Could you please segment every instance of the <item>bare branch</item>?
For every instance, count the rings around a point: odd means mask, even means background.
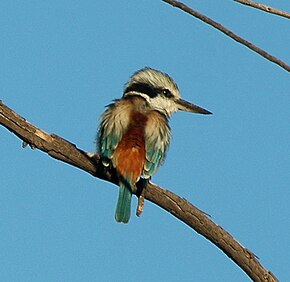
[[[167,211],[209,240],[219,248],[238,265],[255,281],[265,281],[270,282],[278,281],[273,274],[265,269],[260,263],[257,258],[252,252],[245,248],[220,226],[216,224],[204,213],[190,203],[185,199],[178,196],[171,192],[151,183],[149,183],[145,191],[145,198]],[[0,124],[16,135],[27,144],[34,148],[39,149],[47,153],[54,158],[74,166],[83,170],[98,178],[117,184],[118,180],[115,172],[111,169],[107,169],[103,167],[100,161],[100,156],[97,154],[89,154],[79,149],[73,144],[64,139],[53,134],[49,134],[31,124],[23,118],[6,106],[0,100]]]
[[[162,0],[162,1],[167,3],[182,10],[187,13],[214,27],[234,40],[242,44],[265,58],[270,61],[278,65],[287,71],[290,72],[290,66],[281,60],[274,56],[268,53],[262,49],[256,46],[250,42],[237,35],[217,22],[198,12],[192,9],[186,5],[180,2],[172,0]]]
[[[234,1],[248,6],[262,10],[266,12],[274,14],[280,16],[290,19],[290,13],[276,9],[266,5],[254,2],[255,1],[245,0],[234,0]]]

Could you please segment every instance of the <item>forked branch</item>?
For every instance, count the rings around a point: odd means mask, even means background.
[[[162,0],[162,1],[167,3],[182,10],[187,13],[212,26],[226,35],[236,41],[247,47],[265,58],[270,61],[278,65],[287,71],[290,72],[290,66],[281,60],[274,56],[268,53],[262,49],[256,46],[250,42],[239,36],[228,29],[219,23],[200,13],[194,10],[181,2],[176,1],[172,0]]]
[[[226,231],[220,226],[216,224],[205,214],[186,200],[165,189],[151,183],[145,189],[145,198],[167,211],[213,243],[219,248],[238,265],[255,281],[265,281],[270,282],[278,281],[273,274],[265,269],[260,263],[257,258],[252,252],[245,248]],[[0,124],[20,138],[25,144],[29,144],[32,148],[36,148],[48,154],[52,157],[76,167],[96,177],[110,182],[116,184],[118,180],[115,172],[104,168],[100,161],[100,156],[97,154],[89,154],[78,148],[73,144],[66,140],[58,136],[47,133],[31,124],[22,117],[6,106],[0,100]]]

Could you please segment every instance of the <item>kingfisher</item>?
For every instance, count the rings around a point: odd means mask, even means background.
[[[119,193],[115,215],[115,221],[123,223],[128,223],[131,212],[131,203],[132,193],[137,192],[136,183],[142,178],[149,181],[163,162],[165,158],[169,145],[171,137],[171,130],[169,124],[169,119],[171,115],[179,110],[201,114],[212,114],[211,112],[196,105],[182,99],[177,85],[173,79],[166,73],[147,67],[139,70],[133,74],[125,85],[122,98],[114,100],[107,108],[100,118],[100,123],[97,138],[97,142],[98,150],[101,156],[102,163],[105,167],[112,166],[116,171],[119,181]]]

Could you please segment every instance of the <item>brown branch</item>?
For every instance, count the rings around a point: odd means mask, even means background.
[[[167,211],[199,233],[209,240],[219,248],[238,265],[255,281],[278,281],[273,274],[265,269],[260,263],[257,258],[252,252],[245,248],[220,226],[216,224],[204,213],[190,203],[185,199],[178,196],[171,192],[151,183],[149,183],[145,191],[145,198]],[[115,184],[118,182],[115,172],[104,168],[100,161],[100,156],[97,154],[89,154],[79,149],[73,144],[62,138],[53,134],[49,134],[31,124],[23,118],[6,106],[0,100],[0,124],[19,137],[25,144],[29,144],[32,148],[36,148],[47,153],[54,158],[60,160],[83,170],[94,176],[105,180]]]
[[[238,42],[267,59],[268,60],[278,65],[287,71],[290,72],[290,66],[281,60],[274,56],[268,53],[262,49],[258,47],[234,33],[217,22],[198,12],[192,9],[188,6],[180,2],[172,0],[162,0],[162,1],[167,3],[182,10],[187,13],[214,27],[234,40]]]
[[[234,1],[248,6],[262,10],[266,12],[274,14],[280,16],[290,19],[290,13],[276,9],[266,5],[254,2],[255,1],[245,0],[234,0]]]

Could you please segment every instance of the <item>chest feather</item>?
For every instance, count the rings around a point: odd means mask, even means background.
[[[123,135],[120,141],[117,146],[112,160],[114,167],[116,167],[118,173],[129,181],[136,183],[140,177],[142,173],[145,162],[146,157],[145,138],[145,129],[147,121],[147,117],[143,114],[137,111],[132,111],[130,116],[130,120],[126,131]]]

